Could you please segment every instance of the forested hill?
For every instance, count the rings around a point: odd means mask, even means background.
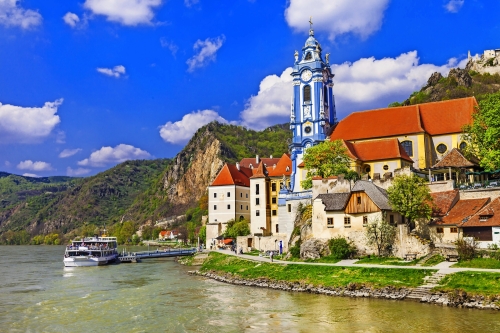
[[[412,93],[410,97],[402,103],[396,102],[390,104],[389,106],[411,105],[430,102],[461,98],[475,96],[479,102],[486,95],[500,91],[500,75],[496,74],[482,73],[467,69],[460,69],[451,69],[447,77],[443,77],[438,71],[430,76],[426,85],[419,90]]]
[[[174,159],[127,161],[94,176],[83,178],[57,177],[35,178],[12,175],[5,173],[0,173],[0,243],[4,243],[16,233],[15,237],[22,237],[24,243],[35,236],[57,233],[65,239],[81,234],[83,229],[89,232],[104,224],[111,229],[114,224],[125,221],[131,221],[137,229],[145,223],[153,223],[162,218],[189,213],[189,219],[199,225],[202,215],[207,213],[198,207],[199,199],[205,195],[207,187],[226,161],[233,163],[243,158],[258,155],[262,157],[279,156],[288,151],[288,140],[291,136],[288,124],[273,126],[262,131],[253,131],[240,126],[228,125],[212,122],[200,128],[180,153]]]

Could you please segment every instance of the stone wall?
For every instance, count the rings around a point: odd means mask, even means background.
[[[500,197],[500,188],[487,188],[489,189],[484,189],[470,190],[460,191],[460,199],[468,199],[487,198],[491,198],[491,200],[493,200],[498,197]]]
[[[433,246],[431,242],[424,239],[413,233],[408,233],[408,226],[405,224],[400,224],[397,229],[396,238],[393,248],[393,255],[400,258],[404,258],[406,254],[416,254],[417,258],[423,257],[430,253],[433,249]]]

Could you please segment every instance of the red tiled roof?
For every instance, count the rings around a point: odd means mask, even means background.
[[[477,103],[474,97],[467,97],[467,98],[420,104],[415,105],[354,112],[339,122],[335,129],[331,135],[331,139],[357,140],[373,138],[391,137],[426,132],[431,135],[435,135],[462,132],[461,127],[466,124],[470,123],[472,114]]]
[[[457,168],[466,167],[471,167],[478,166],[479,162],[475,158],[470,160],[464,157],[462,153],[456,148],[451,149],[439,162],[435,164],[432,168],[442,168],[453,167]]]
[[[417,106],[405,106],[403,107],[398,107],[372,110],[356,112],[352,113],[340,121],[331,135],[331,140],[341,139],[348,140],[354,140],[374,138],[388,137],[425,132],[421,125]]]
[[[253,169],[253,175],[249,178],[266,178],[268,173],[267,169],[266,168],[262,162],[258,164],[258,167]]]
[[[287,154],[283,154],[279,161],[274,168],[274,166],[272,166],[268,165],[267,167],[268,175],[272,177],[273,176],[281,176],[285,175],[287,176],[291,175],[292,171],[292,162],[289,155]],[[288,166],[288,170],[287,172],[287,168]]]
[[[236,185],[245,186],[249,187],[250,185],[249,179],[252,175],[252,169],[240,166],[239,170],[235,165],[228,164],[226,163],[210,186]]]
[[[162,237],[166,235],[167,235],[167,231],[160,231],[160,236]]]
[[[432,135],[436,135],[452,133],[458,133],[462,132],[462,128],[465,124],[469,124],[472,120],[472,114],[475,108],[478,104],[474,97],[468,97],[466,98],[456,99],[444,101],[420,104],[418,105],[420,112],[422,125],[428,134]]]
[[[348,142],[344,142],[349,151],[349,155],[358,157],[356,158],[366,162],[368,161],[372,161],[392,159],[403,159],[413,163],[413,160],[408,155],[396,138],[392,138],[388,139],[385,139],[369,141],[355,142],[350,143]]]
[[[240,166],[250,168],[251,165],[255,169],[259,163],[262,162],[264,163],[266,167],[271,167],[276,164],[280,161],[280,158],[259,158],[259,162],[256,161],[256,158],[244,158],[239,162]]]
[[[500,202],[500,198],[496,198],[487,205],[468,220],[462,224],[462,228],[473,227],[496,226],[500,226]],[[481,216],[487,217],[487,221],[481,221]],[[496,214],[497,210],[499,213]]]
[[[453,191],[437,192],[431,193],[433,208],[432,216],[437,217],[441,216],[445,216],[450,210],[453,205],[459,198],[459,190],[451,190]]]
[[[459,200],[453,207],[446,216],[442,217],[441,219],[432,223],[442,225],[455,225],[460,226],[464,220],[471,216],[475,214],[483,207],[489,202],[489,198],[483,198],[479,199],[469,199]]]

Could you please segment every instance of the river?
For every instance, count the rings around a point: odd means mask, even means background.
[[[122,264],[98,267],[64,268],[62,263],[64,246],[0,246],[0,332],[76,332],[80,333],[103,332],[336,332],[500,332],[499,313],[495,311],[458,309],[414,302],[332,297],[229,285],[186,274],[193,268],[179,265],[172,259],[148,259],[136,264]]]

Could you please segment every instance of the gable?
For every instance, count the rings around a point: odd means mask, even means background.
[[[360,191],[358,192],[351,192],[351,194],[344,213],[350,214],[367,213],[380,212],[381,211],[374,202],[365,192]]]

